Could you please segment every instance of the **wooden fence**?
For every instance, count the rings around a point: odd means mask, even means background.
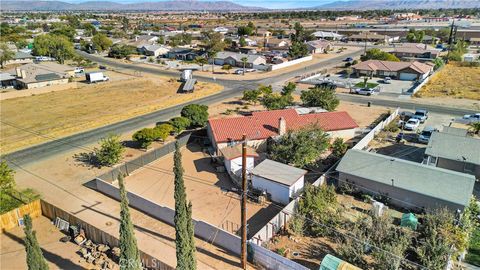
[[[0,216],[0,233],[3,233],[4,230],[8,230],[16,227],[20,225],[19,220],[23,218],[24,215],[29,214],[33,218],[41,216],[42,213],[41,208],[40,200],[36,200],[20,207],[10,211]]]

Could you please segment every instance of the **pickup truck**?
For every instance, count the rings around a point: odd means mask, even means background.
[[[417,119],[422,123],[424,123],[428,118],[428,111],[424,109],[420,109],[416,110],[412,117],[413,118]]]

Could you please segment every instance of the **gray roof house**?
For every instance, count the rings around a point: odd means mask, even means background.
[[[352,149],[348,151],[342,159],[337,168],[339,175],[339,184],[349,183],[366,193],[377,195],[384,195],[390,198],[390,203],[397,206],[418,211],[425,209],[429,209],[441,207],[447,207],[453,210],[462,209],[467,205],[472,194],[475,181],[475,177],[471,175],[431,166],[370,152]]]
[[[442,168],[474,175],[478,179],[480,179],[480,140],[469,136],[459,134],[443,132],[434,132],[431,137],[425,152],[424,162],[425,164]]]
[[[303,189],[304,185],[304,177],[307,172],[306,170],[301,169],[268,159],[267,158],[250,171],[252,178],[252,184],[253,188],[264,191],[270,196],[272,201],[283,204],[288,204],[291,198],[295,198]]]
[[[267,64],[266,58],[262,55],[252,54],[243,54],[232,52],[223,51],[216,54],[213,62],[217,65],[223,65],[227,64],[231,66],[238,67],[243,67],[243,63],[242,58],[247,58],[246,65],[247,68],[255,68],[256,66],[265,65]]]
[[[154,44],[152,45],[145,45],[140,49],[138,50],[142,53],[148,56],[152,56],[156,57],[160,55],[163,55],[168,53],[170,49],[162,45]]]

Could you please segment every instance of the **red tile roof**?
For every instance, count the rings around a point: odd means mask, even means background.
[[[299,115],[295,109],[286,109],[280,110],[253,112],[251,116],[245,116],[232,118],[216,119],[209,119],[209,124],[216,142],[227,142],[231,140],[241,140],[243,134],[246,134],[248,139],[253,140],[261,140],[278,135],[279,120],[282,116],[285,120],[287,130],[295,130],[306,126],[310,124],[316,124],[325,131],[332,131],[352,129],[359,126],[354,121],[347,112],[327,112]]]
[[[432,66],[416,61],[412,62],[396,62],[390,61],[370,60],[362,62],[351,67],[354,69],[360,70],[375,71],[379,70],[397,72],[409,68],[421,74],[429,73],[432,69]]]

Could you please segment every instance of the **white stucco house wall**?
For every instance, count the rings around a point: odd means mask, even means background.
[[[229,146],[225,147],[220,150],[223,156],[224,160],[224,164],[226,169],[228,173],[231,173],[237,176],[241,176],[242,170],[242,144],[235,144],[237,145]],[[259,157],[256,151],[252,147],[247,147],[246,169],[249,171],[254,168],[255,162]]]
[[[304,177],[307,171],[278,162],[272,160],[266,159],[256,166],[251,172],[251,177],[252,187],[259,190],[265,191],[272,201],[278,203],[286,205],[290,202],[290,199],[294,198],[303,190],[304,184]]]

